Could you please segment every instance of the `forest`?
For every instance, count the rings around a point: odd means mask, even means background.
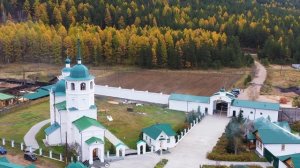
[[[74,59],[76,51],[76,39],[81,38],[84,62],[96,65],[103,64],[114,65],[118,64],[133,65],[148,68],[169,68],[173,69],[190,68],[213,68],[250,66],[253,62],[252,58],[242,52],[242,48],[250,48],[257,51],[259,58],[278,64],[300,63],[300,2],[295,0],[169,0],[0,0],[0,62],[7,63],[24,61],[37,62],[49,62],[59,64],[68,56]]]

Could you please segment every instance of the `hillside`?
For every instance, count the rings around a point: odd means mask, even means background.
[[[147,68],[155,68],[166,67],[175,69],[190,68],[211,68],[248,66],[252,63],[251,58],[241,52],[241,47],[253,48],[259,50],[259,57],[268,61],[281,64],[300,61],[300,27],[299,23],[300,19],[299,2],[295,0],[278,0],[274,1],[268,0],[200,0],[127,0],[123,1],[117,0],[59,0],[55,1],[45,0],[24,0],[20,1],[2,1],[0,8],[1,31],[0,42],[4,46],[0,48],[1,62],[8,63],[23,60],[34,62],[44,62],[61,63],[67,55],[74,56],[76,52],[75,39],[80,36],[83,46],[83,53],[88,63],[99,64],[123,64],[136,65]],[[17,50],[16,54],[12,54],[12,50]]]

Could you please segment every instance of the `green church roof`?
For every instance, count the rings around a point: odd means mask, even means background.
[[[44,131],[46,135],[50,135],[52,133],[56,130],[60,128],[60,126],[56,121],[55,123],[46,128]]]
[[[73,120],[73,124],[77,127],[80,132],[92,126],[94,126],[105,129],[103,125],[100,124],[97,120],[84,116],[80,118],[74,121]]]
[[[293,163],[294,167],[295,168],[300,168],[300,153],[297,153],[295,154],[280,156],[279,155],[278,159],[283,162],[289,159],[291,159]]]
[[[210,99],[210,97],[202,96],[197,96],[185,94],[180,94],[172,93],[169,98],[169,100],[185,101],[190,102],[206,103],[209,103]]]
[[[61,93],[65,93],[66,91],[66,83],[65,79],[62,79],[58,81],[53,88],[53,91],[56,93],[54,94]]]
[[[254,122],[254,127],[255,129],[258,133],[260,138],[264,144],[300,144],[300,138],[299,138],[287,131],[266,119],[262,117],[257,119]]]
[[[153,125],[149,127],[143,129],[142,132],[146,134],[151,137],[151,138],[156,140],[161,133],[163,132],[169,136],[175,136],[176,134],[171,127],[170,124],[157,124]]]
[[[87,168],[83,163],[79,162],[70,162],[72,163],[68,164],[67,168]]]
[[[101,138],[94,137],[93,137],[89,138],[89,139],[85,141],[88,145],[90,145],[94,143],[98,143],[103,144],[104,143],[103,140],[99,139]]]
[[[3,100],[1,101],[6,100],[7,100],[15,98],[15,96],[7,94],[1,93],[0,94],[0,100]]]
[[[278,103],[261,102],[255,101],[243,100],[235,99],[234,101],[233,99],[232,106],[248,108],[259,109],[268,110],[279,111],[280,106],[279,105]]]
[[[71,81],[90,80],[94,78],[94,76],[90,75],[89,72],[88,68],[82,64],[76,64],[76,65],[72,67],[70,71],[70,75],[67,77],[66,78],[66,79]]]
[[[273,123],[288,131],[289,132],[291,132],[291,129],[288,122],[287,121],[284,121],[280,122],[275,122]]]
[[[62,101],[64,102],[56,103],[55,106],[59,112],[61,110],[66,110],[66,101]]]

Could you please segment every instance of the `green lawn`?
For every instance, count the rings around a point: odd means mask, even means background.
[[[99,111],[101,110],[102,112],[98,112],[98,119],[102,124],[119,138],[126,144],[131,148],[136,149],[136,143],[139,139],[141,132],[142,128],[147,127],[153,124],[158,123],[167,123],[171,124],[174,130],[176,131],[183,128],[185,126],[185,122],[186,118],[185,113],[166,109],[159,106],[151,105],[146,105],[138,107],[131,105],[127,105],[121,104],[117,105],[108,103],[106,98],[101,100],[97,100],[98,110]],[[114,121],[109,122],[106,117],[107,115],[111,115]],[[133,112],[127,112],[128,107],[133,108]],[[102,111],[107,111],[106,114]]]
[[[3,115],[0,116],[0,133],[1,137],[0,138],[4,138],[14,140],[18,142],[23,142],[23,137],[32,126],[39,122],[49,118],[49,101],[47,98],[46,101],[38,104],[33,105],[29,107],[19,110]]]

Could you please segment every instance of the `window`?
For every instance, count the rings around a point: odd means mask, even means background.
[[[73,83],[71,83],[71,90],[75,90],[75,84]]]
[[[170,143],[170,138],[168,138],[167,141],[167,143]]]
[[[260,115],[264,114],[262,113],[261,111]]]
[[[282,144],[281,147],[281,151],[285,151],[285,144]]]
[[[80,86],[81,91],[82,90],[86,90],[86,84],[85,83],[81,83]]]
[[[252,110],[250,113],[251,114],[253,114]]]
[[[91,80],[90,85],[90,89],[93,89],[93,82]]]

